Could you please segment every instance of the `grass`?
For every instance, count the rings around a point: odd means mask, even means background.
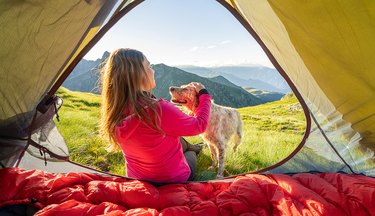
[[[288,97],[282,100],[251,107],[239,108],[242,118],[244,124],[243,128],[244,136],[241,144],[235,153],[231,147],[231,143],[227,149],[225,161],[225,174],[226,176],[249,172],[265,168],[278,162],[288,156],[296,147],[302,139],[305,128],[305,120],[303,112],[296,98],[294,97]],[[71,160],[80,163],[94,167],[101,170],[121,175],[125,175],[125,163],[121,152],[111,152],[107,151],[107,145],[105,141],[101,139],[98,133],[100,101],[100,96],[88,93],[75,92],[60,88],[57,94],[64,99],[64,104],[59,113],[61,121],[56,123],[59,130],[63,136],[69,148]],[[195,180],[200,181],[214,179],[216,175],[216,170],[207,170],[211,163],[210,153],[206,146],[198,156],[198,168]],[[195,144],[203,141],[198,135],[193,137],[185,137],[190,142]]]

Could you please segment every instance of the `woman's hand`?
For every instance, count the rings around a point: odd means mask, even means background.
[[[199,93],[200,90],[205,89],[205,86],[198,82],[191,82],[189,85],[195,88],[197,94],[198,93]]]

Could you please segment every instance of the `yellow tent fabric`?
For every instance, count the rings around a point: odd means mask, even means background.
[[[375,70],[375,42],[373,38],[375,34],[375,1],[332,1],[326,0],[302,2],[294,0],[280,1],[275,0],[263,1],[234,0],[237,10],[256,32],[280,65],[296,86],[316,118],[320,118],[320,124],[327,127],[326,134],[332,137],[334,144],[343,146],[335,146],[339,149],[350,149],[347,157],[351,158],[353,167],[357,165],[363,158],[368,159],[365,166],[373,166],[373,152],[375,148]]]
[[[40,1],[23,2],[15,1],[2,1],[0,8],[0,24],[2,29],[7,30],[0,35],[1,47],[0,52],[0,102],[2,100],[0,112],[0,120],[5,120],[17,114],[32,111],[58,75],[69,61],[69,59],[77,49],[88,41],[88,37],[92,37],[91,32],[95,31],[107,15],[114,4],[114,1],[81,1],[77,0],[69,1],[60,0],[52,1]]]
[[[375,13],[375,1],[315,1],[304,4],[292,4],[292,1],[284,2],[281,6],[278,1],[272,1],[271,6],[284,24],[294,45],[294,46],[312,75],[329,100],[333,103],[338,112],[342,114],[344,119],[352,124],[353,129],[361,133],[363,139],[363,143],[371,143],[375,144],[375,117],[374,113],[375,109],[375,75],[374,71],[375,67],[375,40],[373,40],[375,33]],[[299,24],[301,22],[310,24],[306,27]],[[317,6],[324,2],[324,9]]]
[[[29,130],[36,112],[36,108],[57,78],[74,57],[93,37],[109,14],[116,2],[103,0],[93,1],[73,0],[69,1],[59,0],[50,1],[37,0],[33,1],[0,1],[0,24],[2,31],[0,35],[0,153],[0,161],[2,166],[13,166],[29,143],[28,137],[38,137],[37,134],[31,135]],[[45,148],[55,151],[66,153],[66,146],[58,132],[51,126],[49,133],[51,137],[50,141],[56,144],[45,143]],[[39,131],[41,134],[42,129],[40,125]]]

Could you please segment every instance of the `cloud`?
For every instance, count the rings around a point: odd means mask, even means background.
[[[232,43],[232,41],[230,40],[226,40],[219,42],[219,43],[207,46],[195,46],[189,49],[189,52],[194,52],[198,50],[207,49],[213,49],[218,47],[222,45]]]
[[[189,49],[190,52],[194,52],[198,50],[200,48],[197,46],[195,46]]]
[[[224,40],[226,41],[221,41],[220,44],[225,44],[232,43],[232,41],[228,40]]]

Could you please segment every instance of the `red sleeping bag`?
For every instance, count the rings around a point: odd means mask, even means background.
[[[251,174],[238,177],[229,182],[192,182],[184,184],[171,184],[157,187],[145,182],[85,173],[53,174],[38,170],[25,170],[14,168],[0,169],[0,207],[10,205],[21,204],[32,205],[40,209],[35,215],[40,216],[51,215],[55,216],[96,215],[202,215],[206,216],[217,215],[331,215],[335,216],[344,215],[375,215],[375,178],[357,175],[330,173],[308,174],[304,173],[291,176],[280,174],[269,174],[265,175]]]

